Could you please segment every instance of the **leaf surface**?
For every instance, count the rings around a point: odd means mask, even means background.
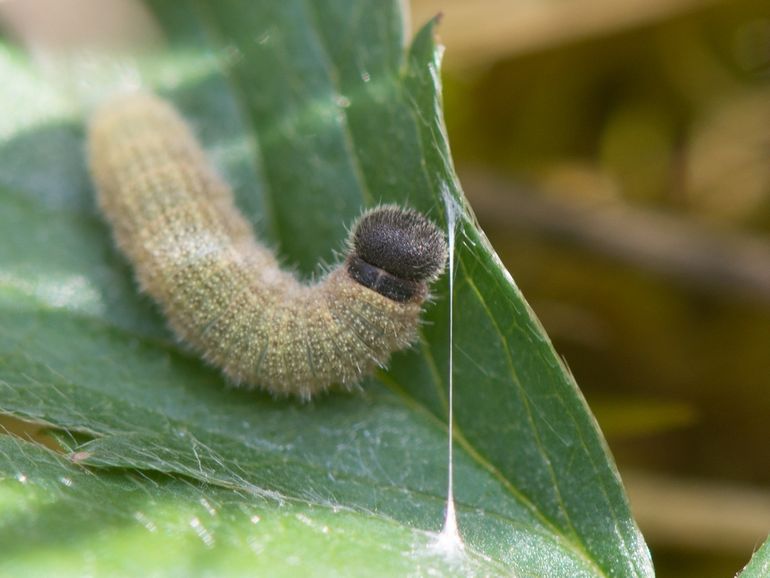
[[[241,0],[149,3],[168,38],[167,49],[139,64],[146,82],[173,101],[190,121],[217,166],[234,188],[240,207],[284,261],[309,278],[342,247],[347,226],[363,207],[386,201],[410,204],[444,223],[443,190],[464,207],[458,236],[455,300],[455,490],[461,531],[478,567],[455,570],[460,575],[516,572],[520,576],[652,576],[649,554],[632,517],[616,469],[589,409],[540,325],[468,211],[452,167],[442,119],[439,73],[440,50],[434,43],[434,23],[427,24],[405,50],[399,2],[252,3]],[[24,101],[24,113],[0,121],[0,410],[54,426],[82,465],[97,473],[106,502],[123,475],[165,476],[160,492],[179,506],[183,480],[194,480],[195,491],[247,501],[257,496],[281,525],[276,504],[290,503],[292,514],[345,508],[347,521],[329,519],[337,549],[350,549],[357,524],[392,524],[402,538],[441,527],[446,489],[448,311],[447,280],[438,283],[418,347],[394,356],[390,369],[365,382],[363,393],[329,395],[304,405],[227,387],[222,377],[175,343],[152,303],[136,293],[128,264],[118,255],[95,208],[84,159],[82,114],[62,90],[40,78],[24,57],[7,47],[0,52],[0,67],[12,88],[0,92],[3,109],[12,110]],[[27,449],[19,454],[52,464],[45,472],[68,466],[52,456]],[[371,568],[365,556],[354,562],[342,555],[337,562],[353,574]],[[288,528],[279,547],[289,550],[305,537]],[[98,524],[101,509],[84,516]],[[376,534],[368,547],[379,552]]]
[[[740,578],[766,578],[770,577],[770,538],[768,538],[760,548],[756,551],[747,565],[739,574]]]

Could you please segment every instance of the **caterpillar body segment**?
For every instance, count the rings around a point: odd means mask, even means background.
[[[376,366],[385,364],[392,352],[409,346],[416,338],[422,305],[429,292],[429,284],[444,271],[447,250],[443,234],[419,212],[387,204],[364,213],[352,228],[347,258],[316,284],[306,285],[281,268],[272,252],[254,237],[250,225],[236,208],[232,192],[213,170],[188,126],[168,103],[146,92],[118,96],[101,106],[91,120],[88,137],[90,166],[101,210],[112,228],[116,243],[132,264],[139,284],[160,306],[176,336],[220,369],[235,383],[262,387],[277,395],[294,395],[306,398],[333,385],[352,386]]]

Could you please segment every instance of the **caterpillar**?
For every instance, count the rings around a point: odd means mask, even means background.
[[[292,273],[282,270],[273,252],[256,239],[248,222],[236,207],[233,194],[210,164],[188,125],[170,104],[151,93],[139,91],[110,98],[93,113],[88,128],[88,157],[100,209],[110,225],[117,245],[132,264],[139,286],[157,302],[176,337],[238,385],[262,388],[276,395],[307,398],[334,385],[350,388],[378,366],[384,366],[392,352],[408,347],[416,338],[423,304],[429,296],[429,285],[442,274],[448,256],[444,234],[420,212],[395,205],[383,205],[364,212],[351,228],[344,260],[314,284],[301,283]]]

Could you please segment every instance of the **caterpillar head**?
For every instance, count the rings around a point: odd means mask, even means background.
[[[351,236],[352,252],[347,261],[348,271],[357,282],[395,301],[404,302],[414,298],[423,299],[427,293],[427,285],[440,276],[445,267],[447,256],[447,245],[443,233],[429,220],[417,211],[393,205],[384,205],[364,213],[354,226]]]

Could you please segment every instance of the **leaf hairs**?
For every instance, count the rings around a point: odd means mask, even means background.
[[[116,243],[132,264],[139,284],[159,305],[175,335],[237,384],[261,387],[275,394],[306,398],[335,384],[350,387],[373,369],[386,363],[392,352],[407,347],[416,339],[422,306],[429,294],[429,286],[445,269],[447,250],[444,234],[419,212],[392,204],[367,210],[353,225],[345,260],[316,284],[304,284],[280,268],[274,254],[255,238],[250,226],[235,205],[233,194],[213,170],[188,126],[170,105],[154,95],[139,92],[118,96],[102,105],[90,122],[88,140],[91,173],[97,189],[99,206],[112,228]]]

